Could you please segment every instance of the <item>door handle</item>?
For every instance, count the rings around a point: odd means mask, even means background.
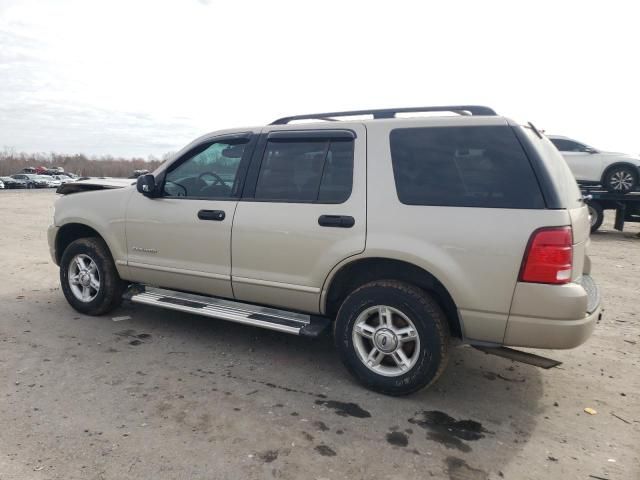
[[[355,220],[352,216],[334,215],[321,215],[318,219],[318,225],[325,227],[350,228],[354,226]]]
[[[221,210],[200,210],[198,213],[198,217],[200,220],[223,221],[225,218],[225,212]]]

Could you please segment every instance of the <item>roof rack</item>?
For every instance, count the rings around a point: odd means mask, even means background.
[[[439,106],[419,107],[380,109],[333,112],[298,115],[280,118],[272,122],[271,125],[280,125],[287,124],[296,120],[313,120],[338,121],[335,117],[339,117],[363,115],[372,115],[374,119],[390,119],[395,118],[397,113],[434,112],[449,112],[456,113],[460,115],[473,115],[494,116],[498,114],[492,109],[486,106],[470,105],[458,105],[454,106]]]

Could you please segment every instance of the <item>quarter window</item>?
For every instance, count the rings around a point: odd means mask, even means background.
[[[333,138],[306,140],[280,139],[268,140],[258,176],[255,193],[255,199],[306,203],[341,203],[347,200],[352,190],[353,162],[353,139]]]
[[[406,128],[393,130],[390,135],[390,142],[393,170],[398,197],[402,203],[412,205],[426,205],[501,208],[544,208],[544,201],[530,163],[515,135],[508,126],[468,126],[458,127]]]

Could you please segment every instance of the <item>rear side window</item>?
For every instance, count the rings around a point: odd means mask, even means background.
[[[508,126],[467,126],[463,127],[441,127],[394,129],[390,135],[391,154],[396,187],[399,200],[404,204],[421,205],[502,208],[538,209],[546,207],[531,165],[515,135]]]
[[[347,200],[351,193],[353,170],[353,139],[330,139],[296,140],[280,139],[268,141],[262,161],[255,191],[255,199],[304,203],[341,203]]]

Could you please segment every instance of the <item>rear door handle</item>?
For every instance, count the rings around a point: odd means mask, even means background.
[[[225,218],[225,212],[221,210],[200,210],[198,213],[198,217],[200,220],[223,221]]]
[[[325,227],[350,228],[354,226],[355,220],[352,216],[332,215],[321,215],[318,219],[318,225]]]

